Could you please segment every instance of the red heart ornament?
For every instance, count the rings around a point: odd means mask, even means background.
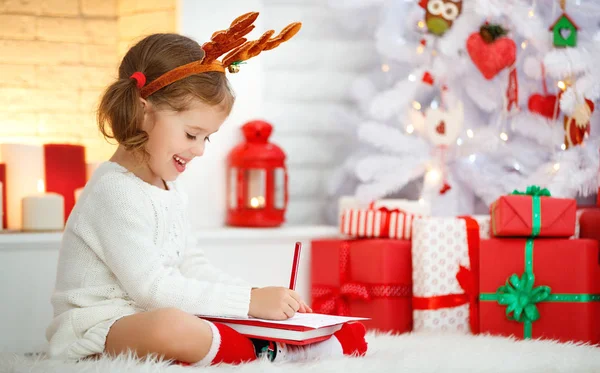
[[[443,121],[441,121],[435,129],[437,133],[441,135],[445,135],[446,131],[445,130],[445,122]]]
[[[540,94],[533,94],[529,99],[528,104],[528,108],[530,112],[538,114],[546,118],[551,119],[557,119],[560,109],[556,109],[556,114],[554,113],[557,102],[557,97],[554,95],[549,95],[545,96]]]
[[[516,60],[516,43],[511,39],[504,37],[498,39],[492,43],[488,44],[484,41],[480,33],[477,32],[472,34],[467,41],[467,50],[475,65],[487,80],[494,78],[497,74],[505,68],[514,64]]]

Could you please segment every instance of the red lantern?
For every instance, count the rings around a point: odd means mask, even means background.
[[[288,200],[287,177],[287,170],[285,164],[286,156],[282,149],[268,141],[272,131],[272,127],[268,122],[256,120],[249,122],[241,127],[246,141],[233,148],[227,159],[227,224],[231,226],[252,227],[275,227],[281,225],[285,220],[285,212]]]

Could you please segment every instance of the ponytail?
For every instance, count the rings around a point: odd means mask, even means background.
[[[97,114],[98,125],[100,131],[106,139],[114,139],[120,144],[124,146],[126,150],[145,153],[144,147],[148,139],[148,134],[142,130],[142,126],[144,115],[144,110],[142,106],[140,91],[136,85],[136,79],[119,79],[107,88],[100,102]]]

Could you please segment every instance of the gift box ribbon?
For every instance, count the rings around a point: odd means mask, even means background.
[[[479,227],[477,221],[469,217],[459,217],[466,221],[467,231],[468,254],[470,265],[470,269],[460,265],[456,278],[464,293],[458,294],[451,294],[428,297],[413,297],[413,310],[436,310],[457,307],[465,304],[469,304],[469,321],[472,334],[477,334],[479,330],[478,318],[479,316],[479,308],[478,304],[479,294],[479,245],[480,241],[479,234]]]
[[[538,236],[540,233],[542,225],[541,220],[541,197],[550,197],[551,195],[550,191],[544,187],[543,190],[540,186],[532,185],[527,187],[525,192],[514,190],[510,195],[526,195],[532,197],[532,232],[531,236],[534,237]],[[495,225],[494,227],[494,233],[495,231]]]
[[[523,275],[520,277],[516,274],[512,274],[507,280],[505,285],[499,287],[495,293],[480,293],[480,301],[494,301],[501,305],[507,307],[505,313],[508,319],[519,322],[524,323],[524,338],[529,340],[532,336],[532,326],[535,321],[539,320],[541,316],[537,308],[537,304],[541,302],[595,302],[600,301],[600,294],[552,294],[549,286],[534,286],[535,281],[535,277],[533,269],[533,259],[534,239],[530,238],[526,240],[525,251],[525,267]]]
[[[313,285],[311,290],[312,302],[312,307],[315,312],[327,314],[333,314],[341,316],[346,316],[350,315],[349,306],[349,301],[354,300],[368,301],[374,298],[386,298],[409,297],[412,293],[412,284],[373,284],[349,281],[350,273],[350,248],[348,242],[343,242],[339,251],[339,264],[340,286],[322,285],[317,284]]]

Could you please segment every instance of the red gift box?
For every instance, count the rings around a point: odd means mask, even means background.
[[[579,220],[580,231],[579,232],[579,238],[585,238],[594,239],[600,242],[600,209],[596,208],[592,208],[588,209],[584,209],[581,213]]]
[[[371,318],[363,322],[368,329],[398,333],[410,332],[412,328],[412,286],[411,245],[410,241],[386,239],[352,240],[325,239],[311,241],[311,261],[312,307],[314,312],[347,316],[366,317]]]
[[[494,236],[533,237],[571,237],[575,233],[576,213],[576,201],[572,199],[565,199],[534,195],[507,195],[501,197],[492,204],[491,209],[492,232]]]
[[[600,271],[598,242],[593,240],[553,239],[492,239],[481,241],[480,260],[480,332],[525,338],[540,338],[558,340],[563,342],[576,341],[596,343],[600,342]]]

